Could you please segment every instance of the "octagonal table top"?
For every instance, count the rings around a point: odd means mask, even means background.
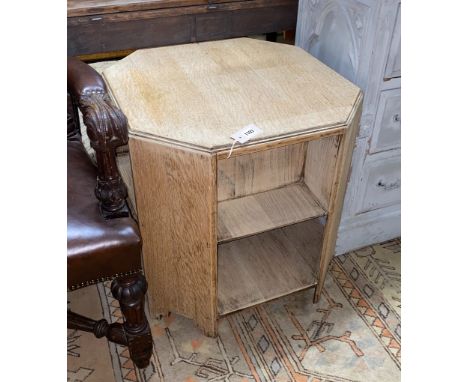
[[[103,74],[115,100],[129,120],[129,134],[187,146],[204,151],[219,151],[230,147],[233,141],[230,136],[247,125],[254,124],[263,131],[248,143],[268,141],[338,127],[346,124],[360,93],[359,88],[298,47],[248,38],[234,39],[138,50],[105,70]]]

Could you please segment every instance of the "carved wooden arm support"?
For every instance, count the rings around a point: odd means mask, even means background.
[[[68,58],[67,65],[67,87],[75,105],[80,109],[83,115],[83,121],[87,128],[87,134],[90,140],[91,147],[95,150],[98,172],[97,184],[95,192],[100,204],[101,210],[105,218],[115,218],[129,215],[126,203],[127,190],[118,170],[115,153],[116,148],[128,142],[127,120],[125,116],[114,104],[109,96],[103,79],[93,68],[75,58]]]

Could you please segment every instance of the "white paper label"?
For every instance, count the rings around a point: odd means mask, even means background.
[[[256,136],[262,132],[262,130],[255,125],[254,124],[250,124],[238,131],[232,135],[231,136],[234,140],[242,144],[248,141]]]

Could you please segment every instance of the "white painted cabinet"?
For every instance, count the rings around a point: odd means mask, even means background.
[[[336,253],[340,254],[361,247],[393,238],[400,235],[400,166],[401,97],[400,93],[401,73],[400,0],[299,0],[298,21],[296,33],[296,44],[304,49],[357,85],[364,91],[364,103],[360,129],[353,157],[352,170],[348,186],[338,238]]]
[[[369,152],[372,153],[376,153],[387,150],[399,148],[401,138],[400,134],[401,116],[401,93],[399,88],[396,89],[384,90],[380,93],[380,98],[376,113],[374,126],[371,137]]]
[[[396,20],[392,36],[392,41],[390,47],[385,70],[385,79],[389,79],[399,77],[401,76],[401,36],[400,38],[401,30],[401,24],[400,11],[401,7],[399,2]]]

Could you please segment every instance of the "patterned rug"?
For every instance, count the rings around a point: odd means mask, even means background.
[[[68,329],[68,382],[144,382],[250,382],[330,382],[367,381],[391,382],[400,380],[401,355],[400,296],[400,239],[395,240],[372,246],[333,258],[320,303],[312,304],[313,290],[303,291],[229,316],[221,320],[217,339],[205,337],[192,321],[177,315],[150,320],[154,343],[154,350],[150,365],[143,372],[135,368],[125,347],[94,338],[92,334]],[[109,281],[68,293],[69,305],[72,310],[96,318],[104,317],[111,322],[123,322],[118,303],[111,295]]]

